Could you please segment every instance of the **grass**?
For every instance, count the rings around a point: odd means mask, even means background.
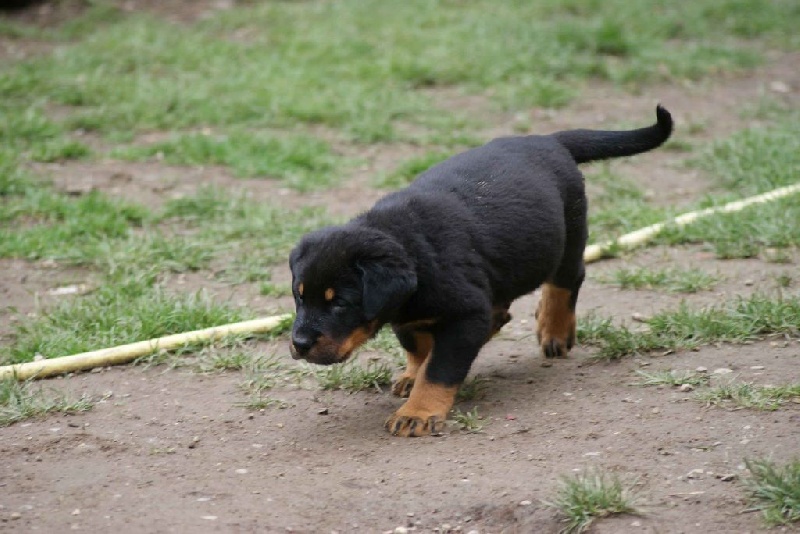
[[[596,358],[614,360],[627,355],[660,350],[673,350],[683,348],[693,348],[703,344],[719,342],[741,343],[761,339],[765,336],[775,334],[797,335],[800,322],[800,300],[796,297],[773,298],[758,294],[745,298],[740,298],[714,306],[701,309],[691,309],[684,303],[677,310],[663,311],[647,320],[648,330],[635,331],[623,325],[614,325],[610,319],[591,316],[579,319],[578,332],[578,342],[599,347]]]
[[[800,383],[781,386],[759,386],[751,383],[741,382],[732,382],[727,384],[723,384],[697,393],[697,398],[709,405],[724,405],[730,403],[738,407],[769,411],[776,410],[787,402],[800,402]]]
[[[399,127],[407,124],[440,133],[456,130],[465,113],[441,110],[424,89],[434,86],[457,86],[474,93],[491,92],[493,101],[506,108],[563,106],[576,96],[581,81],[600,78],[624,85],[700,77],[712,73],[753,67],[766,47],[793,49],[800,46],[792,22],[799,14],[793,1],[779,0],[764,5],[756,0],[699,1],[689,4],[671,4],[650,0],[631,5],[621,0],[585,3],[575,1],[511,2],[499,6],[488,0],[470,0],[457,5],[416,0],[399,5],[383,0],[360,2],[255,3],[217,12],[199,22],[178,25],[140,13],[127,13],[104,1],[97,2],[81,16],[60,27],[39,30],[8,21],[0,25],[0,33],[15,38],[47,40],[63,44],[55,52],[6,65],[0,71],[0,91],[9,131],[20,131],[20,148],[26,150],[43,141],[62,140],[76,129],[97,132],[112,140],[154,130],[187,130],[206,127],[241,128],[257,131],[321,124],[360,142],[388,141],[416,136]],[[56,119],[47,116],[53,105],[62,111]]]
[[[79,399],[71,399],[62,394],[46,394],[42,388],[34,388],[32,382],[20,382],[15,379],[0,380],[0,427],[9,425],[27,419],[44,415],[50,413],[74,414],[90,410],[94,404],[92,400],[84,396]]]
[[[215,302],[203,293],[183,295],[173,295],[159,288],[147,285],[145,281],[133,281],[122,287],[103,285],[94,293],[80,299],[62,301],[44,315],[18,323],[11,346],[0,347],[0,359],[4,364],[30,361],[38,354],[48,358],[66,355],[149,339],[166,335],[234,322],[245,319],[245,313],[233,307]]]
[[[299,190],[331,185],[337,176],[333,173],[340,168],[337,157],[325,141],[308,135],[282,135],[234,131],[226,135],[216,135],[200,133],[178,134],[165,141],[146,145],[133,145],[117,149],[112,154],[115,158],[138,161],[153,159],[176,165],[221,165],[230,168],[236,176],[247,178],[258,177],[279,178]]]
[[[769,526],[786,525],[800,521],[800,460],[794,460],[782,466],[778,466],[775,462],[763,459],[752,459],[744,461],[752,476],[744,480],[744,484],[751,496],[753,509],[761,511],[765,521]]]
[[[458,426],[460,430],[470,433],[480,433],[485,426],[484,417],[478,414],[477,406],[470,411],[464,412],[457,408],[452,411],[451,418]]]
[[[373,389],[382,392],[382,388],[391,384],[394,368],[385,362],[372,360],[368,361],[367,366],[362,366],[357,360],[352,360],[343,364],[339,364],[314,370],[320,387],[324,390],[342,390],[350,392],[354,392]]]
[[[456,402],[462,402],[482,399],[485,395],[486,390],[489,386],[490,379],[477,375],[466,380],[460,387],[456,396]]]
[[[634,497],[630,487],[625,485],[616,475],[594,470],[579,474],[572,477],[562,477],[561,486],[555,498],[551,501],[545,502],[547,506],[555,509],[564,517],[563,521],[567,525],[559,532],[568,534],[585,532],[596,519],[618,514],[637,514]]]
[[[707,171],[714,177],[716,186],[731,193],[707,199],[700,207],[718,205],[730,200],[754,195],[797,182],[800,166],[800,130],[797,112],[787,111],[782,117],[767,127],[746,129],[724,140],[714,143],[703,156],[693,160],[693,165]],[[667,228],[661,234],[659,242],[667,244],[703,243],[713,249],[719,258],[744,258],[762,255],[770,261],[785,261],[787,254],[780,254],[780,250],[799,247],[800,241],[800,206],[796,196],[750,207],[742,211],[705,218],[683,228]]]
[[[637,268],[623,268],[615,270],[610,275],[598,277],[599,281],[616,285],[623,289],[663,289],[670,292],[685,293],[693,293],[712,289],[720,279],[719,276],[712,275],[701,269],[693,268],[686,269],[674,267],[670,268],[652,269],[641,267]]]
[[[442,151],[430,151],[422,155],[407,160],[392,172],[380,177],[377,182],[377,186],[393,189],[403,187],[412,182],[417,176],[431,167],[441,162],[454,155],[454,152]]]

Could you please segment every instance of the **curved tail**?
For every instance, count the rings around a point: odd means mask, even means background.
[[[580,163],[611,158],[629,156],[651,150],[659,146],[669,138],[673,129],[673,121],[669,112],[659,104],[656,109],[657,123],[648,127],[626,131],[608,131],[581,129],[562,131],[552,135],[569,151],[576,162]]]

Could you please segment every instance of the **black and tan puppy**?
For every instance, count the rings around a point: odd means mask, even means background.
[[[543,286],[537,314],[538,340],[545,357],[565,356],[575,341],[575,306],[584,276],[583,253],[587,237],[587,203],[579,163],[640,153],[656,148],[669,138],[673,124],[669,112],[658,106],[656,125],[631,131],[570,130],[549,135],[500,138],[446,160],[420,175],[409,187],[384,197],[370,210],[344,225],[325,228],[306,235],[291,253],[290,261],[297,312],[292,332],[292,356],[320,364],[344,362],[356,348],[389,322],[408,356],[408,366],[393,387],[394,394],[409,398],[385,423],[393,435],[418,436],[441,431],[457,391],[481,348],[510,318],[508,309],[512,301]]]

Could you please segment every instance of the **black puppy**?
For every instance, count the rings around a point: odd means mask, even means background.
[[[656,125],[631,131],[568,130],[550,135],[501,138],[453,157],[424,172],[407,188],[384,197],[370,210],[344,225],[325,228],[306,235],[291,253],[290,262],[297,313],[292,331],[292,356],[320,364],[340,363],[388,322],[407,352],[408,366],[393,387],[394,394],[410,397],[384,425],[393,435],[418,436],[441,431],[457,391],[480,349],[510,318],[508,309],[512,301],[543,286],[536,315],[538,340],[545,357],[565,356],[575,341],[575,306],[584,275],[583,253],[587,237],[585,184],[577,163],[631,155],[657,148],[671,135],[673,124],[670,114],[659,105]]]

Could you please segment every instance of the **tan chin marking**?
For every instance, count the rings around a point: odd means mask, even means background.
[[[345,358],[357,348],[371,338],[377,326],[376,321],[365,326],[358,327],[340,344],[336,352],[340,358]]]

